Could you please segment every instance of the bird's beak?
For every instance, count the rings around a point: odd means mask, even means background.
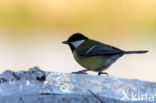
[[[64,41],[61,43],[65,44],[69,44],[69,42],[68,41]]]

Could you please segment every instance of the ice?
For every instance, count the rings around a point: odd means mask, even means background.
[[[7,103],[16,103],[20,101],[23,101],[23,103],[36,103],[40,101],[40,100],[44,102],[41,103],[50,103],[47,101],[53,101],[53,103],[59,103],[58,101],[64,100],[64,99],[68,101],[69,102],[61,102],[64,103],[70,103],[69,101],[73,99],[71,98],[76,98],[72,101],[75,101],[75,99],[80,102],[70,102],[73,103],[82,103],[87,103],[84,98],[88,101],[93,101],[89,103],[100,103],[100,99],[97,98],[101,98],[102,101],[107,101],[107,103],[130,103],[128,102],[147,103],[152,102],[152,103],[156,102],[155,97],[156,99],[156,83],[154,82],[143,81],[134,79],[128,79],[111,76],[103,75],[99,76],[83,74],[60,73],[54,72],[46,72],[41,70],[37,67],[32,67],[34,68],[31,68],[27,71],[14,72],[9,70],[4,71],[0,76],[0,102]],[[54,98],[55,96],[55,101],[57,102],[54,102]],[[27,98],[31,98],[30,100]],[[43,100],[39,99],[42,98]]]
[[[133,99],[140,99],[142,95],[147,94],[156,96],[156,83],[153,82],[141,81],[133,79],[126,79],[115,77],[105,75],[103,76],[96,76],[80,74],[72,74],[56,73],[52,73],[47,76],[47,81],[46,86],[47,86],[52,89],[55,88],[53,91],[54,95],[55,93],[76,94],[85,95],[89,94],[88,90],[90,90],[96,94],[100,95],[100,96],[118,99],[132,100]],[[126,96],[129,98],[124,98]],[[145,97],[144,99],[146,99]],[[58,91],[55,91],[56,90]]]

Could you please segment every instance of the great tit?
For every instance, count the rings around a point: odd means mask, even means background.
[[[64,44],[68,44],[69,45],[73,55],[75,59],[79,64],[85,68],[87,69],[76,72],[78,73],[86,73],[86,71],[93,71],[98,72],[98,75],[103,74],[108,74],[105,72],[101,72],[106,69],[117,60],[117,59],[126,54],[132,54],[137,53],[137,54],[149,52],[145,50],[141,51],[125,51],[115,47],[105,44],[95,40],[90,39],[82,34],[80,33],[76,33],[72,35],[68,38],[68,40],[63,42]]]

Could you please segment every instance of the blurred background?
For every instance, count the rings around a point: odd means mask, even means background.
[[[77,71],[83,69],[83,67],[79,66],[75,61],[72,56],[71,52],[68,46],[60,43],[65,40],[72,34],[76,32],[80,32],[93,39],[98,40],[107,44],[113,45],[120,48],[124,50],[149,50],[150,52],[145,54],[135,55],[127,55],[122,57],[106,71],[111,75],[116,76],[127,78],[134,78],[144,80],[155,81],[156,75],[156,46],[156,0],[90,0],[1,0],[0,3],[0,73],[7,69],[10,69],[16,71],[22,70],[26,70],[31,67],[38,66],[42,69],[47,71],[56,72],[70,72]],[[90,74],[96,74],[95,72]]]

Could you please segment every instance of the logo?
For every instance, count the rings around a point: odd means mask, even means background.
[[[128,91],[130,92],[126,91],[128,92],[123,92],[123,96],[119,99],[125,101],[154,101],[156,97],[156,93],[144,93],[138,92]]]

